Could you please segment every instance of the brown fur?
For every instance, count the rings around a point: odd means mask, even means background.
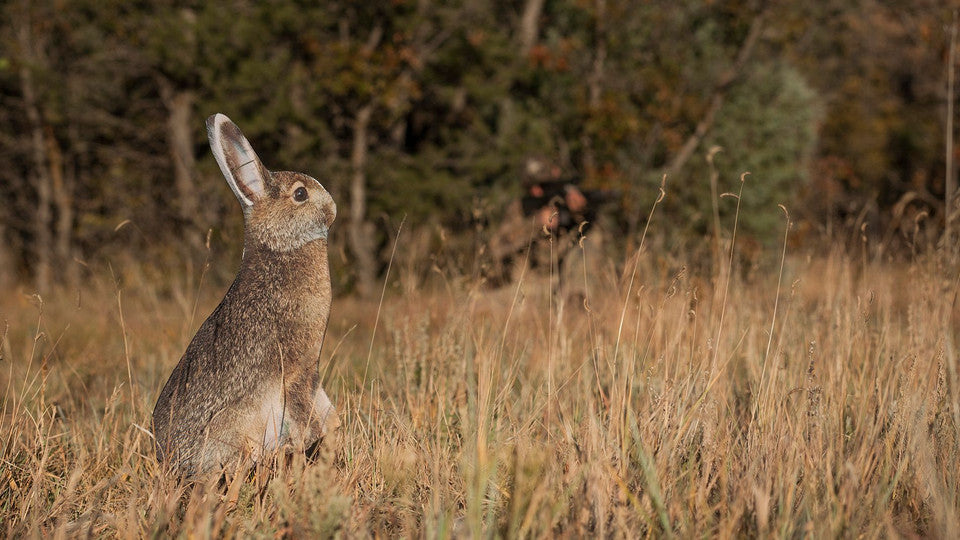
[[[336,207],[329,195],[314,179],[298,173],[278,172],[265,176],[266,189],[245,210],[245,250],[239,273],[220,304],[203,323],[162,390],[153,414],[158,456],[186,474],[213,469],[244,454],[257,458],[266,450],[264,441],[276,438],[276,446],[311,446],[337,423],[335,410],[317,410],[314,404],[321,389],[318,361],[329,317],[332,296],[328,263],[326,230],[336,217]],[[304,204],[293,201],[293,192],[302,185],[311,195]],[[280,419],[265,412],[272,404],[280,403]]]

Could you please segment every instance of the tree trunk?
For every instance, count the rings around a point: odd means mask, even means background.
[[[945,212],[945,222],[944,247],[947,252],[952,254],[954,250],[952,239],[952,220],[954,216],[956,185],[956,177],[953,169],[954,135],[953,121],[954,97],[955,62],[956,44],[958,28],[957,23],[957,10],[953,14],[953,20],[950,33],[948,60],[947,114],[946,123],[945,176],[945,196],[944,200]]]
[[[526,0],[521,18],[519,31],[520,55],[521,60],[527,55],[535,43],[539,33],[539,26],[540,18],[544,4],[544,0]]]
[[[67,177],[63,153],[51,129],[47,127],[46,132],[46,139],[47,153],[51,183],[51,189],[52,203],[56,214],[56,218],[53,229],[54,233],[54,247],[55,263],[62,272],[63,279],[70,283],[75,283],[76,279],[75,266],[72,261],[74,209],[73,200],[73,184],[72,177]]]
[[[373,240],[373,225],[366,220],[366,163],[368,144],[368,136],[367,132],[373,108],[373,104],[367,104],[358,111],[355,119],[351,160],[352,176],[350,188],[350,211],[348,227],[348,236],[350,249],[354,257],[354,262],[357,293],[362,297],[368,297],[373,294],[376,275],[376,264]]]
[[[596,0],[595,5],[596,10],[595,21],[595,51],[592,68],[588,81],[588,103],[590,114],[595,114],[599,110],[602,93],[605,60],[607,52],[606,47],[605,26],[606,4],[605,0]],[[593,139],[588,132],[584,132],[581,139],[583,147],[583,167],[585,175],[589,178],[595,177],[598,169]]]
[[[29,4],[24,2],[24,20],[18,30],[18,43],[24,55],[19,74],[26,115],[30,126],[30,136],[34,165],[32,180],[37,198],[36,211],[33,217],[33,275],[35,287],[41,292],[47,291],[50,285],[53,247],[51,230],[52,218],[51,204],[52,196],[51,176],[46,159],[42,119],[38,104],[33,74],[28,64],[36,64],[40,59],[39,48],[34,42],[31,32],[32,23],[29,19]]]
[[[166,127],[168,147],[174,170],[174,182],[178,217],[184,229],[185,238],[190,249],[198,249],[202,244],[202,236],[197,213],[200,208],[196,183],[196,164],[192,134],[192,109],[195,97],[193,92],[175,89],[172,83],[161,75],[158,79],[162,99],[168,113]]]
[[[6,234],[6,226],[0,221],[0,290],[4,290],[14,283],[14,269],[11,256],[6,246],[8,245]]]

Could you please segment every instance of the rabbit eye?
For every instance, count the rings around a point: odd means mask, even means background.
[[[294,200],[298,202],[305,202],[308,198],[308,193],[306,189],[301,186],[296,189],[293,194]]]

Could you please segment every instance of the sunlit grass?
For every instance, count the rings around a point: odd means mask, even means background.
[[[781,276],[778,249],[764,253],[768,264],[748,278],[734,266],[726,295],[727,268],[699,270],[679,255],[643,252],[617,275],[589,274],[586,298],[551,295],[549,278],[528,272],[521,283],[492,291],[467,278],[398,276],[404,287],[388,286],[368,367],[366,362],[378,304],[336,298],[324,352],[325,388],[341,413],[342,429],[313,463],[296,456],[291,463],[186,486],[165,474],[156,462],[149,427],[155,397],[203,317],[214,307],[223,289],[198,283],[199,271],[160,284],[132,268],[120,287],[107,275],[42,298],[8,290],[0,300],[4,324],[0,373],[4,396],[0,428],[0,525],[7,536],[201,534],[422,536],[470,535],[535,536],[852,536],[925,535],[955,538],[958,531],[960,390],[957,366],[956,269],[926,258],[910,264],[886,263],[836,252],[815,257],[787,255]]]

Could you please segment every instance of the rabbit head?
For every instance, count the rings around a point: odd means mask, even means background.
[[[219,167],[242,207],[245,221],[245,249],[267,249],[280,252],[295,250],[312,241],[327,238],[329,228],[336,216],[336,206],[331,196],[317,180],[305,174],[285,171],[273,172],[266,169],[241,131],[227,116],[218,113],[209,117],[206,122],[209,141]]]

